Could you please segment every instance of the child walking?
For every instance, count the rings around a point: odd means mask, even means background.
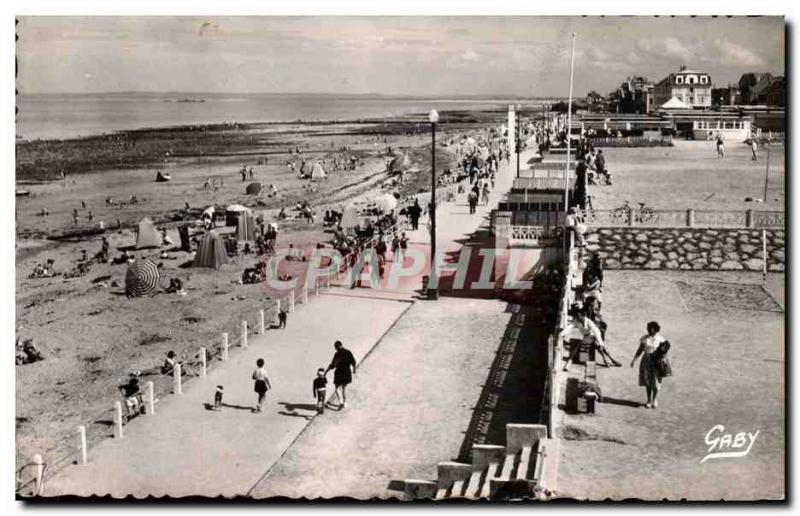
[[[326,392],[327,380],[324,367],[317,370],[317,375],[312,384],[313,394],[316,399],[316,404],[317,412],[321,414],[324,412],[324,408],[326,397]]]

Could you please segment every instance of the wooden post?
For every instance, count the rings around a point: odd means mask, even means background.
[[[122,409],[122,405],[120,401],[116,401],[114,404],[115,408],[114,421],[115,430],[114,435],[115,438],[119,439],[123,438],[123,430]]]
[[[249,347],[248,346],[248,328],[247,321],[242,320],[241,325],[241,330],[240,345],[245,348]]]
[[[765,177],[764,193],[763,202],[765,203],[767,202],[768,190],[769,171],[770,157],[770,148],[767,144],[767,159]]]
[[[295,299],[294,290],[290,290],[289,293],[289,312],[292,313],[295,311]]]
[[[146,384],[146,397],[145,401],[146,405],[146,415],[155,415],[154,404],[155,401],[154,396],[154,382],[149,380]]]
[[[265,332],[265,313],[264,309],[260,309],[259,314],[259,332],[262,336]]]
[[[173,393],[178,395],[182,394],[181,373],[181,367],[180,363],[176,363],[173,370]]]
[[[694,227],[694,209],[689,208],[691,209],[687,209],[687,227]]]
[[[33,496],[39,496],[43,494],[43,486],[42,482],[43,480],[44,464],[43,460],[42,455],[37,453],[33,455],[32,462],[35,466],[34,473],[34,487]]]
[[[764,284],[766,285],[767,277],[767,261],[768,257],[767,252],[767,243],[766,230],[762,228],[762,248],[763,266],[762,271]]]
[[[320,292],[320,289],[319,282],[315,277],[314,292],[315,296],[318,296]]]
[[[278,327],[279,323],[279,313],[281,310],[281,300],[279,299],[275,301],[275,311],[273,319],[273,325]]]
[[[201,366],[201,374],[203,377],[207,376],[207,361],[206,350],[205,346],[200,348]]]
[[[229,344],[228,333],[223,331],[222,336],[222,360],[226,362],[229,358]]]
[[[752,228],[753,226],[753,211],[752,209],[748,209],[747,211],[746,209],[746,227],[748,228]]]
[[[79,453],[78,464],[83,465],[87,465],[87,453],[86,432],[86,427],[82,425],[78,427],[79,441]]]

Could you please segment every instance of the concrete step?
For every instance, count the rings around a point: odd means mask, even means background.
[[[517,453],[507,453],[503,462],[501,471],[497,478],[504,480],[509,480],[516,464]]]
[[[474,470],[472,474],[469,479],[464,492],[464,496],[468,498],[474,498],[478,497],[485,473],[485,470]]]
[[[515,478],[518,480],[524,480],[529,478],[529,471],[531,463],[532,447],[530,446],[523,446],[523,447],[520,453],[520,457],[516,472]]]
[[[491,491],[491,480],[497,477],[500,466],[500,462],[494,462],[489,464],[482,484],[478,496],[480,498],[489,498]]]
[[[465,480],[456,480],[453,484],[449,494],[450,498],[462,497],[464,494]]]

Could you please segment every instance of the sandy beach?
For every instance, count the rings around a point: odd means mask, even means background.
[[[172,241],[179,242],[177,224],[186,202],[193,208],[242,204],[261,211],[272,221],[282,206],[293,216],[292,206],[307,199],[317,212],[316,224],[292,218],[279,222],[278,247],[311,247],[330,240],[320,222],[325,208],[341,209],[348,201],[396,192],[403,196],[429,189],[430,133],[427,125],[396,118],[382,122],[319,124],[249,124],[234,128],[219,126],[124,133],[117,136],[46,142],[18,142],[17,186],[32,193],[17,199],[16,290],[17,335],[22,339],[33,338],[45,357],[44,361],[17,367],[16,416],[18,467],[27,462],[33,453],[71,456],[76,426],[87,425],[90,442],[109,434],[113,404],[120,397],[117,388],[132,370],[147,371],[160,366],[169,349],[190,360],[202,345],[212,347],[224,330],[237,337],[240,320],[249,318],[250,328],[256,326],[255,313],[276,295],[265,284],[241,285],[239,281],[243,269],[256,263],[256,255],[245,256],[219,270],[182,268],[190,256],[176,251],[172,260],[162,260],[161,281],[164,285],[172,278],[180,278],[186,286],[186,297],[163,294],[129,301],[124,294],[125,265],[94,264],[86,277],[27,278],[36,265],[52,258],[59,273],[72,269],[84,249],[91,258],[100,249],[101,235],[109,239],[112,260],[136,241],[136,224],[145,215],[167,229]],[[437,133],[437,171],[454,166],[457,156],[448,142],[501,120],[503,113],[452,113],[448,124]],[[328,180],[314,183],[299,179],[286,165],[296,147],[306,159],[328,163],[355,155],[359,161],[354,170],[333,171],[328,164]],[[389,150],[408,152],[413,166],[403,185],[391,186]],[[246,195],[239,169],[252,166],[256,182],[276,185],[276,197]],[[124,147],[132,142],[152,155],[123,153],[118,166],[95,166],[90,159],[94,147],[101,163],[107,163],[108,148]],[[305,262],[282,262],[280,272],[297,276],[306,266]],[[98,227],[102,220],[106,233],[62,240],[65,235]],[[156,381],[156,391],[168,392],[170,380],[154,373],[142,379]],[[159,249],[134,251],[135,256],[158,260]],[[154,182],[157,170],[171,173],[171,182]],[[202,187],[208,176],[223,184],[217,190]],[[65,179],[51,179],[60,164],[69,169]],[[104,202],[108,196],[123,203],[110,206]],[[169,159],[160,159],[163,147],[171,150]],[[78,225],[71,219],[74,208],[79,212]],[[132,194],[138,198],[138,204],[126,203]],[[193,140],[186,133],[204,135]]]

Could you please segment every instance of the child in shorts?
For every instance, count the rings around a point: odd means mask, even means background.
[[[324,406],[326,398],[326,393],[327,379],[325,375],[325,368],[319,368],[317,372],[317,376],[313,381],[312,390],[313,388],[313,394],[316,399],[317,412],[321,414],[324,412]]]
[[[223,385],[217,385],[216,390],[214,397],[214,407],[213,407],[215,411],[221,411],[222,407],[223,399]]]

